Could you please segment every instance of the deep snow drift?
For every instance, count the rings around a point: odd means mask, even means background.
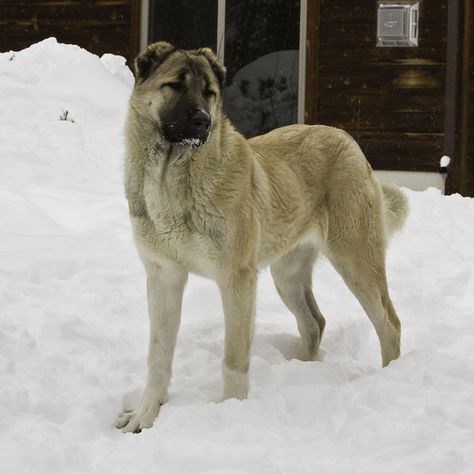
[[[405,230],[391,243],[387,263],[391,294],[402,322],[402,357],[382,371],[377,338],[364,312],[325,259],[315,269],[316,296],[328,322],[319,362],[296,361],[297,325],[276,294],[268,270],[260,275],[256,330],[251,369],[250,400],[218,402],[221,388],[220,365],[223,349],[223,316],[215,284],[192,276],[185,293],[183,319],[176,354],[169,403],[164,406],[154,427],[137,435],[124,435],[113,427],[117,414],[135,404],[145,380],[147,325],[144,273],[133,245],[122,185],[123,140],[121,128],[133,80],[120,57],[107,56],[100,59],[81,49],[47,40],[19,53],[0,54],[0,380],[0,473],[121,473],[200,474],[428,473],[470,473],[474,465],[474,199],[441,196],[438,191],[408,192],[412,209]]]

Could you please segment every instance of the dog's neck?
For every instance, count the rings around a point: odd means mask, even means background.
[[[211,204],[220,186],[222,167],[221,161],[226,159],[221,150],[225,149],[223,142],[229,134],[229,131],[245,141],[233,128],[228,119],[223,116],[221,120],[215,120],[208,142],[196,148],[179,144],[169,144],[155,131],[156,140],[151,141],[144,138],[155,135],[144,127],[150,128],[150,123],[134,115],[133,119],[129,118],[126,131],[127,135],[127,156],[125,170],[125,178],[126,192],[129,203],[130,213],[137,216],[143,216],[147,214],[147,205],[145,201],[143,185],[144,182],[152,183],[153,193],[161,202],[163,206],[196,207],[195,196],[200,196],[201,201],[199,207]],[[130,113],[135,114],[132,109]]]

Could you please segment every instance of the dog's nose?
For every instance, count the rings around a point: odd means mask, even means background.
[[[190,119],[191,127],[192,125],[193,132],[195,132],[196,136],[201,136],[207,134],[211,125],[211,118],[209,114],[203,110],[196,110],[192,115]]]

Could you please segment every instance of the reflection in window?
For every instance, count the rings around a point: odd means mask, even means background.
[[[172,0],[167,1],[157,0],[150,0],[149,33],[149,42],[162,41],[167,41],[179,48],[184,49],[196,49],[202,47],[209,47],[215,50],[217,41],[217,14],[218,0]]]
[[[300,0],[227,0],[226,5],[225,46],[225,61],[228,73],[227,80],[228,86],[225,91],[225,111],[239,131],[248,137],[264,133],[274,128],[297,122],[298,90],[298,74],[299,22]]]

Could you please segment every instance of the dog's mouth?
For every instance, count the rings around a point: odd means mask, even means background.
[[[164,124],[162,131],[164,139],[171,144],[178,144],[182,146],[196,148],[201,146],[207,142],[209,138],[209,130],[204,130],[199,133],[197,133],[188,127],[174,123]]]
[[[178,120],[166,122],[163,125],[163,137],[171,144],[177,144],[184,147],[197,148],[207,143],[210,134],[212,121],[210,116],[208,113],[198,109],[196,112]]]
[[[170,134],[165,132],[163,135],[167,142],[173,145],[178,145],[187,148],[191,148],[196,149],[207,143],[209,138],[209,134],[207,132],[205,135],[195,136],[191,136],[184,134]]]
[[[178,142],[175,142],[179,145],[184,146],[182,147],[198,148],[208,142],[208,137],[204,140],[200,138],[190,137],[192,138],[185,138]]]

